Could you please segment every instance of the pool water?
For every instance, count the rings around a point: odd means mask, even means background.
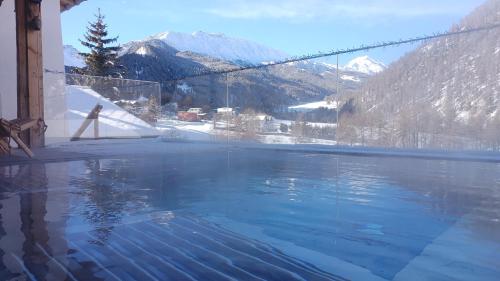
[[[198,153],[173,153],[129,157],[89,158],[84,160],[53,163],[38,163],[0,167],[0,280],[153,280],[473,280],[500,280],[500,164],[369,157],[357,157],[234,148],[230,151],[215,150]]]

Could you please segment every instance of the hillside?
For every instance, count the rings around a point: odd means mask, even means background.
[[[500,132],[500,29],[486,31],[429,41],[388,67],[386,71],[369,79],[361,91],[352,97],[356,100],[357,115],[345,117],[344,136],[348,142],[362,142],[374,145],[413,147],[465,148],[471,149],[482,148],[491,148],[498,149]],[[453,31],[476,27],[500,22],[500,0],[489,0],[451,29]],[[365,132],[360,132],[360,128],[369,128],[370,136]],[[356,133],[352,128],[358,128]]]

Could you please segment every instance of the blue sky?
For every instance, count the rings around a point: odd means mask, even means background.
[[[112,35],[120,35],[120,43],[139,39],[164,31],[192,32],[197,31],[224,33],[229,36],[247,39],[284,51],[292,55],[297,55],[350,47],[376,42],[416,36],[446,30],[484,1],[480,0],[209,0],[89,0],[62,15],[64,42],[81,49],[78,39],[82,37],[88,21],[92,20],[98,8],[104,13]],[[413,47],[408,46],[374,51],[367,54],[386,63],[393,61]],[[342,64],[351,57],[341,57]]]

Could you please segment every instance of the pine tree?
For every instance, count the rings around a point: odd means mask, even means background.
[[[121,48],[118,46],[107,46],[118,41],[118,37],[110,38],[108,37],[107,24],[104,23],[105,16],[102,14],[99,8],[95,22],[90,22],[83,40],[80,40],[81,44],[89,49],[90,53],[80,53],[85,58],[85,62],[87,66],[82,72],[88,75],[99,76],[106,76],[121,77],[123,66],[118,65],[117,54]]]

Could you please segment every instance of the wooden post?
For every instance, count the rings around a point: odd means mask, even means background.
[[[89,114],[80,127],[71,139],[71,141],[75,141],[79,140],[81,136],[90,125],[93,121],[94,123],[94,135],[96,140],[99,136],[99,129],[98,120],[100,111],[103,109],[103,105],[97,104]]]
[[[41,17],[41,9],[39,4],[36,4],[29,0],[15,0],[16,20],[17,52],[17,75],[18,91],[17,95],[18,99],[18,118],[22,120],[29,119],[35,120],[44,119],[43,84],[43,69],[42,46]],[[38,126],[26,132],[21,134],[21,139],[31,147],[40,147],[44,145],[44,136],[43,129]]]
[[[99,139],[99,115],[97,114],[95,119],[94,120],[94,137],[95,139]]]

